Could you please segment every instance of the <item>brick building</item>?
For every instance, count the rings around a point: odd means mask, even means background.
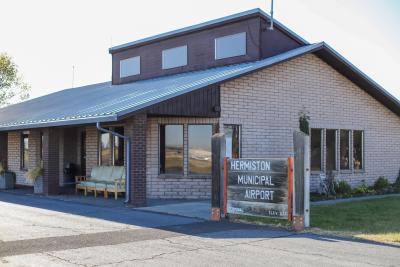
[[[386,176],[392,183],[397,176],[400,165],[400,102],[369,78],[325,43],[310,44],[277,21],[274,30],[269,30],[270,16],[256,9],[111,48],[113,81],[65,90],[4,108],[0,110],[0,159],[17,177],[17,185],[27,185],[25,177],[27,170],[43,164],[43,193],[56,194],[73,181],[71,175],[63,173],[66,166],[74,166],[74,174],[89,175],[94,165],[127,165],[127,147],[124,139],[99,131],[96,124],[125,136],[131,140],[129,187],[131,203],[144,206],[149,198],[180,198],[208,199],[211,193],[211,137],[214,132],[225,132],[228,157],[285,157],[293,155],[292,132],[299,129],[299,112],[306,112],[310,117],[312,182],[311,189],[316,190],[320,173],[334,172],[354,186],[364,182],[371,185],[378,176]]]

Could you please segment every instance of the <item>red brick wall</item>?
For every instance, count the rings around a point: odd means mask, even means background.
[[[43,179],[43,194],[57,194],[59,191],[59,154],[60,156],[59,147],[60,129],[54,128],[48,128],[43,130],[43,166],[44,170]]]

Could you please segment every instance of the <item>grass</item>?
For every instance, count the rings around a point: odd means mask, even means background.
[[[400,197],[388,197],[386,198],[344,203],[340,203],[332,205],[311,206],[311,226],[322,230],[344,235],[356,237],[381,242],[387,242],[400,244]]]

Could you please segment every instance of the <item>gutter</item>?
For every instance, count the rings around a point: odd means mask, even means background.
[[[126,179],[125,184],[125,189],[126,191],[124,204],[128,204],[130,200],[130,194],[131,174],[131,141],[129,137],[125,136],[109,130],[105,129],[101,127],[100,122],[96,122],[96,128],[101,132],[108,133],[114,136],[116,136],[124,139],[126,148],[125,151],[125,163],[126,161],[125,175]]]

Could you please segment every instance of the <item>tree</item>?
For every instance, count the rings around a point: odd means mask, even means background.
[[[0,107],[10,104],[10,101],[17,99],[23,100],[29,97],[30,88],[22,79],[18,72],[18,68],[16,64],[12,60],[10,56],[5,53],[0,53]]]

